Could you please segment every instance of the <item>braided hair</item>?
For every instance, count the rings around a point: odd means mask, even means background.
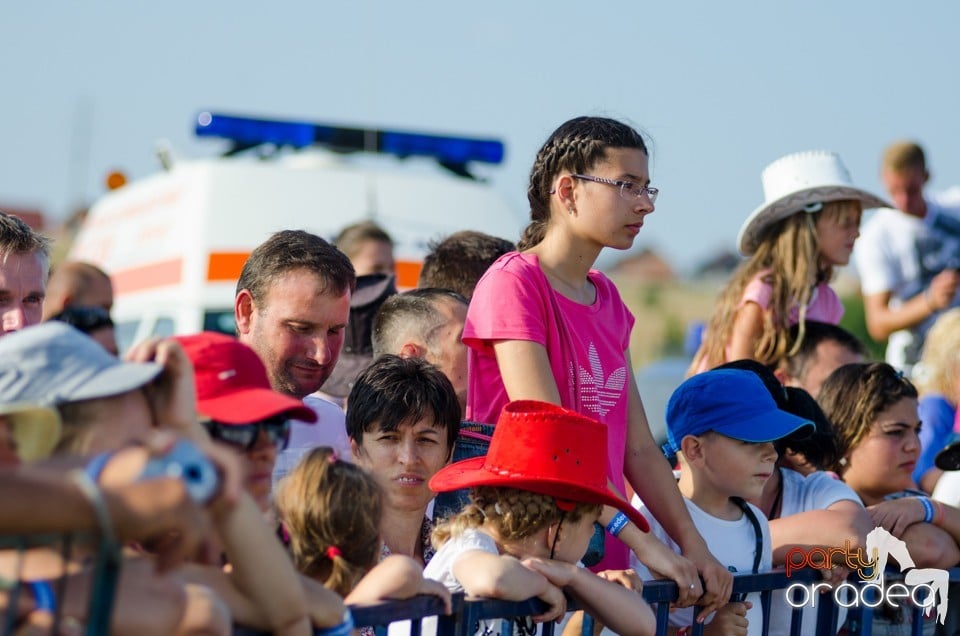
[[[449,518],[436,527],[432,536],[432,544],[438,548],[450,539],[461,534],[468,529],[481,527],[485,522],[492,523],[500,537],[506,541],[519,541],[560,520],[562,515],[567,521],[578,522],[584,515],[591,514],[599,515],[601,508],[600,504],[576,503],[572,511],[562,513],[553,496],[513,488],[482,486],[471,489],[470,503],[459,513]]]
[[[635,148],[648,155],[647,147],[641,135],[630,126],[609,118],[581,116],[567,121],[555,130],[538,152],[531,171],[527,194],[530,207],[531,221],[525,229],[516,247],[522,252],[540,243],[544,238],[550,217],[550,195],[553,180],[561,171],[568,170],[575,173],[584,173],[604,159],[608,148]]]

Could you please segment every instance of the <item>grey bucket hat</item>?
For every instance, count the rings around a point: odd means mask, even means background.
[[[58,321],[52,321],[27,328],[0,338],[0,404],[27,403],[48,406],[119,395],[143,386],[158,376],[162,369],[159,364],[124,362],[108,353],[101,345],[75,328]]]

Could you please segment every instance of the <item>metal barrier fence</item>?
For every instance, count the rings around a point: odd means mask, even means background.
[[[468,636],[474,634],[479,621],[502,619],[499,632],[505,636],[511,634],[515,619],[540,614],[546,606],[537,599],[515,602],[496,600],[467,600],[460,594],[454,596],[452,615],[438,616],[443,609],[442,603],[434,597],[418,597],[414,599],[352,608],[356,625],[373,627],[378,635],[387,635],[387,625],[401,621],[410,621],[409,636],[421,636],[423,618],[436,616],[436,636]],[[808,585],[822,581],[818,570],[806,569],[792,572],[790,577],[781,569],[766,573],[734,575],[733,594],[760,593],[762,605],[767,608],[771,605],[773,592],[797,583]],[[814,633],[819,636],[837,634],[839,610],[831,593],[819,595],[817,600],[816,627],[813,633],[803,622],[802,608],[792,610],[790,632],[792,636]],[[643,597],[654,609],[657,619],[657,636],[666,635],[670,602],[677,598],[677,586],[671,581],[650,581],[644,583]],[[850,636],[872,636],[873,610],[869,607],[849,607],[846,619],[846,633]],[[919,636],[923,633],[924,622],[921,607],[910,607],[912,622],[910,633]],[[904,576],[887,573],[884,578],[885,585],[902,581]],[[584,622],[582,634],[593,634],[593,620],[588,616]],[[951,582],[960,582],[960,568],[952,568],[949,572]],[[545,636],[553,636],[555,625],[543,624],[541,633]],[[768,634],[770,613],[764,610],[763,635]],[[691,636],[701,636],[704,626],[695,624],[690,632]],[[850,583],[860,590],[865,585],[863,581],[851,579]],[[573,603],[568,609],[578,609]],[[525,633],[523,629],[512,633]]]
[[[89,579],[88,599],[84,633],[90,636],[107,634],[109,630],[121,560],[120,546],[112,542],[98,541],[91,543],[91,539],[83,534],[53,534],[28,536],[0,536],[0,551],[17,551],[11,579],[2,576],[2,583],[7,595],[7,607],[0,622],[0,635],[13,634],[17,621],[18,600],[26,585],[23,581],[22,571],[25,552],[30,549],[42,547],[59,549],[65,563],[71,556],[75,547],[81,543],[91,549],[89,566],[92,570],[92,575]],[[64,568],[56,579],[49,581],[55,598],[60,599],[65,597],[68,575]],[[58,634],[63,621],[62,608],[57,604],[50,633]]]
[[[442,616],[443,605],[439,598],[429,596],[351,608],[356,625],[373,627],[377,634],[386,635],[390,624],[409,621],[409,628],[404,631],[412,636],[420,636],[426,619],[435,624],[428,631],[439,636],[469,636],[475,633],[481,621],[501,622],[498,631],[502,634],[531,634],[532,625],[524,619],[543,612],[546,606],[537,598],[516,602],[488,599],[467,599],[460,593],[453,598],[453,612]],[[116,546],[102,543],[96,548],[85,633],[91,635],[108,633],[120,563],[120,553]],[[773,593],[796,583],[809,584],[821,581],[817,570],[805,569],[792,572],[789,578],[782,569],[760,574],[739,574],[734,577],[733,594],[760,593],[764,609],[770,606]],[[649,581],[644,584],[643,597],[654,609],[657,619],[657,636],[666,635],[670,602],[677,598],[677,586],[671,581]],[[69,555],[76,538],[58,535],[31,539],[0,537],[0,550],[16,549],[21,557],[25,550],[42,545],[60,544],[63,555]],[[815,635],[824,636],[837,633],[838,611],[832,594],[823,594],[818,597]],[[846,623],[848,636],[872,636],[872,611],[871,607],[850,607]],[[4,613],[2,634],[13,633],[16,617],[17,598],[23,587],[18,572],[8,590],[8,609]],[[790,634],[811,633],[803,623],[802,609],[795,609],[792,614]],[[911,633],[917,636],[923,633],[922,608],[913,606]],[[62,598],[66,579],[65,573],[53,582],[55,595]],[[541,625],[542,636],[552,636],[556,626],[551,623]],[[589,616],[584,620],[583,634],[593,634],[593,621]],[[949,570],[950,582],[960,582],[960,567]],[[885,573],[884,584],[902,581],[904,577]],[[770,612],[764,610],[763,635],[769,632]],[[701,636],[704,626],[694,624],[689,636]],[[61,617],[57,613],[51,633],[57,633]],[[238,628],[234,634],[252,634],[256,632]],[[859,590],[865,582],[850,580]],[[571,602],[569,610],[580,609]]]

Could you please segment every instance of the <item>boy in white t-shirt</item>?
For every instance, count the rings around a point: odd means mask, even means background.
[[[780,410],[760,379],[753,372],[736,369],[720,369],[699,374],[686,380],[671,396],[666,411],[668,441],[664,449],[670,454],[677,454],[681,467],[679,487],[694,523],[715,557],[732,571],[743,573],[767,571],[772,565],[771,542],[767,520],[759,509],[744,500],[758,500],[764,484],[772,473],[778,456],[772,442],[805,428],[813,431],[811,422]],[[759,595],[755,593],[731,602],[706,620],[705,635],[761,634],[763,619]],[[634,504],[650,523],[651,531],[675,551],[679,549],[648,510],[635,497]],[[692,608],[672,611],[669,624],[682,636],[693,622]],[[649,570],[634,558],[632,564],[642,579],[653,578]]]

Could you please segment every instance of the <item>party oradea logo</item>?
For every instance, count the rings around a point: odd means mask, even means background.
[[[800,568],[831,569],[835,563],[844,565],[867,583],[856,585],[848,581],[833,587],[832,594],[837,605],[845,608],[858,607],[876,608],[883,604],[896,609],[909,602],[922,609],[928,618],[936,606],[938,623],[944,624],[947,610],[949,574],[946,570],[931,568],[917,568],[904,542],[881,527],[877,527],[866,536],[866,548],[852,548],[848,539],[845,547],[792,548],[786,554],[786,577]],[[819,594],[824,591],[831,592],[831,585],[825,582],[807,584],[793,583],[786,588],[786,600],[792,608],[815,607]],[[885,585],[884,574],[889,556],[895,559],[904,575],[903,581]]]

